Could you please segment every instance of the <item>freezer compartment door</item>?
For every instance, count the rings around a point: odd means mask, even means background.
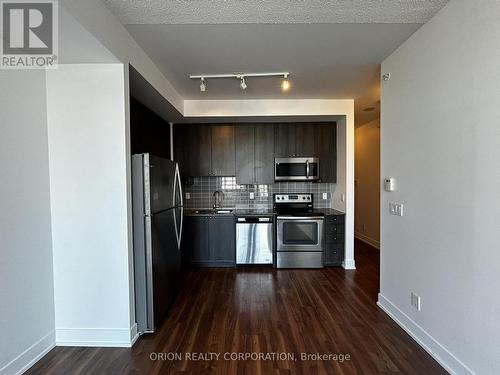
[[[151,214],[175,207],[176,203],[175,198],[176,170],[177,164],[170,160],[153,156],[148,154],[144,154],[144,185],[146,190],[149,189],[146,193],[146,197],[144,197],[150,201],[146,205],[146,214]]]

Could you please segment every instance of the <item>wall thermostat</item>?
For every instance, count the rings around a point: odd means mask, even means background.
[[[395,183],[394,178],[387,178],[385,179],[384,180],[384,187],[385,191],[390,192],[394,191],[395,189]]]

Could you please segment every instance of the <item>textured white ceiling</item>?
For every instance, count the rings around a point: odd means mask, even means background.
[[[265,0],[103,0],[107,5],[119,18],[123,24],[215,24],[238,23],[418,23],[422,24],[426,22],[440,9],[446,4],[449,0]]]
[[[126,25],[130,33],[172,83],[182,97],[189,99],[322,98],[338,99],[345,98],[360,98],[378,82],[378,65],[420,26],[413,24],[261,24],[244,25]],[[202,94],[199,89],[199,81],[189,79],[189,74],[210,74],[240,72],[263,72],[268,71],[289,71],[292,89],[285,94],[280,91],[280,78],[247,78],[248,89],[241,92],[237,79],[207,79],[208,90]]]

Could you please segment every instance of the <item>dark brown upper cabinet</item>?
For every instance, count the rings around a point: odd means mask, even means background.
[[[213,125],[211,128],[211,159],[212,157],[211,165],[212,169],[211,174],[213,176],[234,176],[236,171],[235,168],[235,149],[234,126],[230,125]]]
[[[316,128],[315,124],[305,123],[298,124],[294,124],[295,132],[295,156],[300,157],[313,157],[317,155],[315,144],[315,134]]]
[[[181,174],[186,177],[189,176],[209,176],[212,170],[211,155],[211,127],[206,125],[196,125],[178,124],[174,126],[174,159],[179,163]]]
[[[274,146],[274,127],[270,124],[256,124],[255,126],[255,184],[270,184],[274,183],[274,157],[275,153]]]
[[[336,182],[337,168],[337,135],[335,123],[304,123],[264,124],[212,125],[184,125],[180,124],[174,126],[174,144],[175,160],[179,162],[182,176],[236,176],[237,184],[270,184],[274,182],[274,157],[320,157],[320,174],[321,182]]]
[[[320,182],[324,182],[335,183],[337,180],[337,127],[336,123],[319,123],[314,124],[315,132],[315,150],[316,148],[315,156],[318,156],[320,160]]]
[[[236,182],[243,185],[248,184],[270,184],[274,182],[274,128],[272,124],[242,124],[235,127],[236,158]]]
[[[315,156],[315,129],[314,124],[306,123],[289,123],[285,124],[279,124],[275,125],[275,145],[276,157],[310,157]]]
[[[235,144],[237,145],[235,153],[236,171],[236,182],[242,185],[255,184],[255,130],[254,125],[243,124],[235,126]]]
[[[296,141],[295,124],[283,123],[285,124],[275,124],[275,135],[274,139],[275,149],[275,157],[280,158],[293,157],[296,153]]]

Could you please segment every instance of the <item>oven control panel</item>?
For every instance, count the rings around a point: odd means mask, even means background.
[[[313,194],[307,193],[303,194],[275,194],[274,197],[274,203],[312,203],[313,199]]]

